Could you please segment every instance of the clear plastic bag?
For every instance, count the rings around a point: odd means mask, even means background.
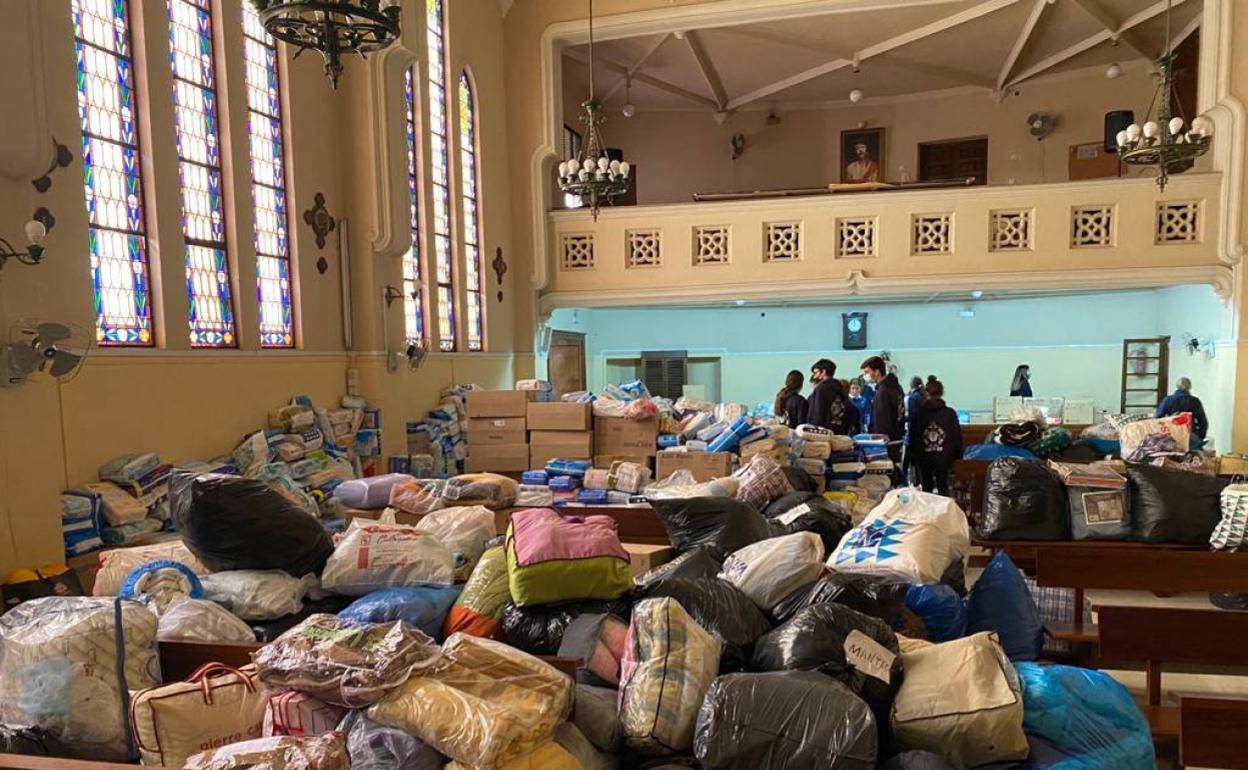
[[[456,578],[466,578],[486,549],[486,544],[497,536],[494,512],[483,506],[445,508],[425,515],[415,526],[416,530],[433,536],[444,546],[451,551],[455,559]]]
[[[409,481],[403,481],[392,486],[390,490],[389,503],[390,507],[414,514],[425,514],[443,507],[441,492],[444,482],[433,480],[426,480],[414,479]]]
[[[48,597],[23,602],[0,618],[0,724],[38,726],[63,743],[74,757],[123,762],[133,754],[132,740],[123,715],[123,697],[128,691],[153,687],[161,681],[156,646],[157,616],[142,603],[117,599],[82,597]]]
[[[228,642],[253,643],[257,640],[254,631],[238,617],[213,600],[184,598],[170,604],[160,616],[158,631],[158,641]]]
[[[573,680],[540,660],[501,643],[457,633],[448,639],[437,662],[415,673],[395,695],[371,707],[366,714],[373,721],[408,732],[445,755],[476,768],[495,768],[547,741],[556,725],[567,718],[573,702]]]
[[[433,537],[412,526],[353,520],[326,563],[321,578],[325,591],[351,596],[360,596],[385,588],[413,585],[421,583],[450,584],[454,579],[454,558],[450,550]]]
[[[337,731],[311,738],[287,736],[260,738],[231,744],[192,756],[185,765],[185,770],[352,770],[344,735]]]
[[[347,713],[339,729],[346,733],[348,750],[351,762],[351,770],[442,770],[445,760],[438,752],[404,731],[384,726],[370,720],[357,710]]]
[[[205,598],[220,604],[242,619],[252,621],[273,620],[302,611],[304,597],[317,583],[315,575],[308,575],[301,579],[295,578],[280,570],[237,570],[210,574],[202,577]]]
[[[164,560],[175,561],[186,565],[197,575],[202,576],[208,574],[208,569],[179,539],[157,544],[106,550],[99,555],[101,567],[96,576],[92,591],[94,596],[115,596],[132,570],[145,563]]]
[[[798,532],[767,539],[746,546],[729,554],[718,577],[735,585],[762,609],[768,611],[793,591],[818,579],[823,572],[823,546],[819,536],[811,532]]]
[[[413,671],[429,666],[438,659],[439,651],[430,637],[398,621],[384,624],[359,623],[324,614],[314,614],[255,653],[253,657],[260,680],[272,687],[299,690],[325,702],[350,708],[362,708],[376,702],[407,680]]]
[[[456,476],[448,480],[443,491],[444,503],[462,506],[481,505],[494,510],[510,507],[515,503],[519,485],[516,481],[498,474],[488,473],[475,473]]]

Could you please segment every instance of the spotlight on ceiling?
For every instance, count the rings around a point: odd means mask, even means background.
[[[736,300],[735,301],[735,305],[739,307],[745,305],[746,301],[742,299],[738,299]]]
[[[977,290],[970,291],[970,296],[974,299],[979,299],[983,297],[984,293],[982,290]]]
[[[1121,76],[1123,71],[1121,65],[1116,62],[1110,64],[1105,71],[1106,78],[1113,80]]]
[[[855,88],[849,92],[849,98],[852,103],[858,103],[863,99],[864,95],[862,90]]]

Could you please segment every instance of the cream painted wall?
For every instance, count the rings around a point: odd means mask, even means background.
[[[840,133],[861,123],[885,129],[884,180],[918,179],[918,143],[979,136],[989,137],[989,185],[1068,181],[1068,147],[1103,139],[1103,114],[1111,109],[1133,109],[1141,115],[1156,89],[1143,60],[1127,61],[1120,79],[1107,80],[1103,66],[1063,73],[1021,85],[999,103],[986,89],[927,94],[870,104],[814,108],[777,107],[780,125],[767,126],[767,110],[742,110],[718,125],[708,111],[647,111],[641,108],[631,120],[613,112],[604,130],[607,143],[624,150],[627,158],[639,166],[638,203],[686,202],[696,193],[821,186],[840,179]],[[1028,135],[1026,117],[1036,111],[1049,111],[1057,117],[1056,130],[1041,142]],[[745,153],[734,162],[729,153],[729,139],[739,132],[746,136]],[[576,88],[564,102],[565,121],[580,107]],[[565,58],[565,79],[575,79],[569,70],[581,65]]]
[[[403,451],[403,423],[435,405],[442,387],[470,381],[490,387],[508,386],[516,373],[531,375],[532,361],[513,365],[513,336],[531,340],[511,320],[517,303],[530,303],[511,243],[502,17],[496,0],[455,0],[451,3],[449,53],[456,88],[459,69],[470,65],[478,95],[489,354],[431,354],[417,372],[386,373],[380,330],[382,286],[399,282],[397,258],[378,266],[370,248],[376,176],[371,160],[371,135],[357,107],[368,95],[367,67],[352,59],[338,91],[332,90],[316,54],[285,59],[292,251],[298,272],[300,351],[259,351],[250,211],[246,194],[247,145],[241,68],[227,69],[219,95],[229,114],[221,133],[240,196],[227,195],[231,255],[239,278],[235,290],[240,348],[227,351],[189,350],[169,76],[166,8],[163,0],[133,0],[136,47],[155,66],[140,69],[140,98],[156,107],[142,125],[153,282],[161,347],[142,351],[95,350],[77,378],[63,386],[41,379],[0,393],[0,575],[17,564],[37,565],[62,559],[56,494],[66,486],[94,479],[98,464],[123,452],[155,451],[171,461],[205,458],[230,451],[246,431],[265,425],[268,412],[299,392],[331,405],[346,391],[348,371],[355,368],[363,394],[384,409],[386,453]],[[74,164],[55,173],[49,193],[35,194],[26,174],[0,177],[0,235],[19,241],[23,222],[38,205],[50,207],[58,221],[47,240],[47,262],[34,268],[11,263],[0,275],[0,337],[16,319],[32,316],[94,326],[88,263],[69,2],[0,0],[0,15],[9,20],[37,8],[49,132],[72,148]],[[351,232],[353,351],[344,350],[338,233],[320,250],[300,217],[319,191],[329,210]],[[240,0],[218,0],[220,60],[241,62]],[[497,302],[498,283],[488,265],[498,246],[512,265],[503,280],[504,302]],[[408,28],[423,42],[423,1],[405,0],[405,17],[419,21]],[[323,254],[330,266],[322,276],[314,265]],[[402,313],[395,308],[390,329],[398,331]],[[0,123],[1,142],[9,123]]]

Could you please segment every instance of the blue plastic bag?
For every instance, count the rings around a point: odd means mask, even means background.
[[[960,638],[966,635],[967,627],[967,611],[962,599],[951,587],[943,584],[934,585],[913,585],[908,590],[905,599],[905,605],[923,620],[930,641],[940,643]]]
[[[1024,710],[1023,726],[1030,738],[1037,738],[1063,757],[1052,756],[1054,752],[1034,752],[1031,760],[1023,767],[1050,770],[1151,770],[1155,767],[1155,753],[1148,723],[1124,686],[1103,672],[1061,665],[1043,666],[1032,663],[1020,663],[1015,666],[1023,688]]]
[[[967,603],[968,625],[967,632],[971,634],[983,631],[994,631],[998,633],[1003,649],[1011,661],[1035,660],[1040,655],[1044,640],[1044,630],[1038,609],[1028,590],[1023,577],[1004,551],[998,551],[971,588]]]
[[[356,600],[337,614],[339,618],[361,622],[382,623],[400,620],[441,641],[441,631],[447,614],[463,589],[462,585],[440,586],[436,584],[382,589],[368,594]]]
[[[964,451],[964,459],[971,460],[992,461],[1004,457],[1016,457],[1021,459],[1034,460],[1038,459],[1036,455],[1025,448],[1008,446],[996,444],[974,444],[966,447]]]

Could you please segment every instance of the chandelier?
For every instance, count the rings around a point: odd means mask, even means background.
[[[597,220],[601,201],[610,201],[616,196],[627,192],[631,186],[629,162],[609,158],[598,127],[605,122],[602,105],[594,96],[593,60],[593,0],[589,0],[589,97],[582,105],[584,112],[580,119],[586,126],[585,139],[573,156],[560,163],[558,167],[559,186],[564,193],[579,196],[588,203],[593,219]]]
[[[343,68],[341,58],[343,54],[365,54],[383,49],[395,42],[400,35],[399,17],[400,13],[399,0],[250,0],[267,32],[274,37],[299,48],[296,56],[309,49],[322,53],[326,73],[335,89]]]
[[[1183,116],[1171,116],[1171,103],[1176,104],[1174,82],[1174,55],[1171,44],[1170,15],[1170,0],[1167,0],[1166,33],[1167,49],[1157,62],[1160,73],[1160,82],[1152,103],[1157,105],[1157,120],[1147,120],[1142,126],[1133,123],[1117,133],[1116,140],[1121,162],[1142,167],[1155,167],[1157,184],[1163,192],[1169,176],[1190,169],[1196,159],[1207,152],[1213,132],[1213,123],[1207,118],[1198,115],[1186,125]],[[1153,113],[1151,103],[1146,118]]]

